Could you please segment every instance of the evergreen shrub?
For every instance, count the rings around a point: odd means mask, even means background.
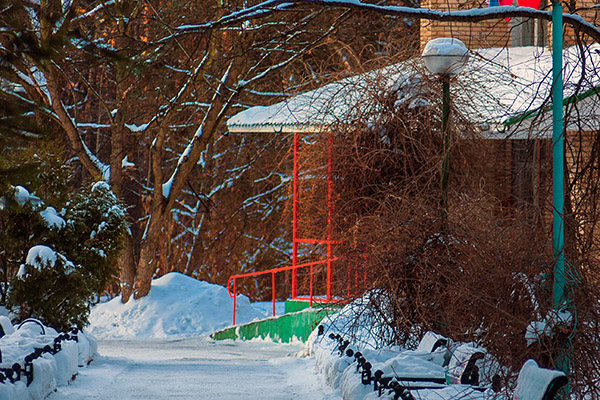
[[[4,197],[6,206],[0,212],[0,220],[10,231],[1,230],[8,241],[0,243],[0,254],[10,254],[5,270],[11,280],[6,302],[9,307],[18,309],[20,318],[35,317],[59,330],[67,330],[73,327],[82,328],[87,324],[90,301],[103,291],[116,277],[118,257],[127,228],[124,208],[106,182],[97,182],[90,189],[77,194],[59,211],[47,206],[40,200],[16,201],[14,192]],[[9,231],[17,234],[11,238]]]

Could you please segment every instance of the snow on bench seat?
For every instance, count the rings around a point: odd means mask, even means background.
[[[557,390],[567,384],[567,378],[563,372],[559,371],[540,368],[534,360],[528,360],[520,370],[517,381],[517,387],[515,391],[514,400],[553,400]]]

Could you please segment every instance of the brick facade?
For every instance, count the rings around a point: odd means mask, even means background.
[[[499,202],[499,213],[510,213],[514,210],[526,211],[536,224],[546,229],[551,229],[552,213],[551,205],[552,197],[551,189],[552,147],[551,139],[537,139],[533,140],[491,140],[486,146],[486,165],[483,178],[487,185]],[[551,23],[547,21],[513,18],[509,20],[500,19],[471,23],[444,22],[420,20],[420,45],[422,49],[429,40],[440,37],[453,37],[462,40],[469,49],[493,47],[540,46],[551,46]],[[594,133],[585,132],[575,140],[576,132],[569,132],[567,139],[568,145],[566,157],[567,168],[571,173],[578,170],[577,165],[588,164],[594,140]],[[488,6],[486,0],[466,0],[424,0],[421,7],[442,10],[461,10]],[[586,20],[597,25],[600,24],[600,9],[578,11]],[[564,47],[576,44],[575,36],[572,27],[564,25]],[[576,8],[581,9],[599,4],[600,0],[577,0]],[[551,0],[542,0],[541,8],[551,9],[545,5]]]
[[[510,22],[503,20],[496,20],[484,21],[477,23],[464,23],[421,20],[420,30],[420,44],[422,49],[429,40],[440,37],[452,37],[457,38],[464,42],[467,48],[471,49],[491,47],[502,47],[511,45]],[[428,2],[436,2],[439,0],[428,0]],[[436,8],[434,3],[431,8]]]
[[[550,22],[538,20],[528,20],[521,18],[513,18],[509,20],[503,19],[490,20],[473,23],[464,23],[421,20],[420,25],[420,45],[422,49],[429,40],[440,37],[455,37],[464,42],[469,49],[492,47],[519,46],[528,46],[532,45],[549,46],[549,40],[551,33],[551,26]],[[439,10],[461,10],[473,8],[482,8],[487,7],[487,2],[478,2],[474,0],[466,2],[458,0],[425,0],[420,4],[424,8],[429,8]],[[600,25],[600,9],[584,10],[584,8],[600,4],[600,0],[577,0],[576,6],[577,12],[588,21],[596,25]],[[565,47],[574,45],[576,43],[573,30],[570,26],[564,25],[564,43]],[[542,0],[541,6],[543,9],[549,0]],[[513,3],[517,6],[517,0]],[[569,12],[565,7],[565,12]]]

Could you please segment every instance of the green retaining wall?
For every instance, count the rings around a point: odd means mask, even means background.
[[[339,311],[337,307],[333,308],[319,307],[321,308],[308,308],[301,311],[286,314],[231,327],[216,332],[210,335],[212,339],[219,340],[231,339],[236,340],[249,340],[255,338],[269,338],[275,342],[288,343],[295,340],[306,341],[311,333],[326,315]]]
[[[290,313],[300,311],[306,309],[310,307],[309,301],[305,300],[289,300],[289,299],[285,301],[284,313]],[[320,303],[314,300],[312,307],[317,309],[328,308],[334,308],[339,309],[341,305],[334,303]]]

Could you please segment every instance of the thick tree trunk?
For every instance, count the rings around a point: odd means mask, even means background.
[[[126,237],[125,244],[121,258],[119,261],[122,302],[127,302],[133,293],[137,265],[139,257],[141,237],[142,235],[142,222],[146,212],[141,195],[143,189],[139,183],[141,179],[137,168],[130,168],[123,175],[121,199],[127,204],[128,212],[128,219],[130,234]]]
[[[138,299],[145,296],[149,293],[151,287],[151,283],[156,265],[155,258],[157,241],[154,237],[159,235],[160,231],[160,226],[157,226],[159,232],[151,234],[148,231],[148,237],[143,241],[141,245],[140,258],[136,270],[136,278],[134,288],[134,298]]]
[[[153,206],[153,211],[150,216],[147,229],[140,245],[140,256],[136,268],[136,274],[134,288],[134,298],[138,299],[145,296],[149,293],[151,287],[151,283],[157,264],[156,250],[163,226],[165,225],[165,219],[168,215],[168,213],[157,210]]]
[[[120,261],[120,277],[121,299],[123,303],[126,303],[130,298],[133,292],[133,287],[135,276],[136,265],[135,260],[135,243],[131,236],[127,235],[125,242],[125,247],[123,250]]]
[[[155,246],[153,246],[146,241],[142,246],[140,259],[137,266],[137,271],[134,292],[134,298],[138,299],[145,296],[149,293],[154,270],[154,264]]]

